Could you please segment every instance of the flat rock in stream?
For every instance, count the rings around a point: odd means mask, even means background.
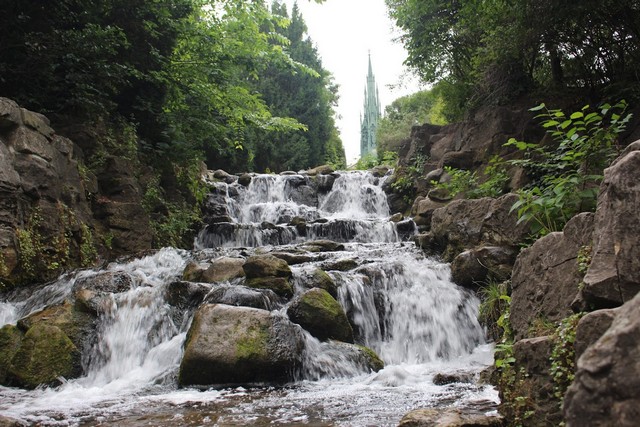
[[[450,408],[440,409],[431,408],[427,409],[418,409],[410,412],[403,417],[397,427],[499,427],[504,425],[504,419],[498,415],[486,415],[481,413]]]

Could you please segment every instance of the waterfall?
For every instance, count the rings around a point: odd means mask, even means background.
[[[18,292],[0,301],[0,324],[16,324],[20,318],[74,298],[84,285],[98,283],[105,274],[126,278],[116,290],[100,291],[95,338],[83,356],[84,376],[73,380],[61,379],[61,386],[28,391],[0,387],[0,413],[43,425],[75,425],[107,421],[136,425],[135,420],[158,414],[159,419],[149,419],[151,424],[205,424],[210,421],[224,425],[252,424],[258,420],[287,425],[307,424],[330,425],[396,425],[401,412],[430,398],[434,407],[442,402],[496,399],[493,389],[461,384],[448,391],[434,386],[430,380],[436,370],[478,369],[488,363],[482,328],[477,321],[478,300],[473,294],[451,283],[449,265],[424,256],[389,219],[390,212],[382,186],[384,178],[377,178],[366,172],[341,172],[330,177],[316,178],[303,175],[255,175],[247,187],[236,183],[211,183],[209,222],[196,239],[194,252],[166,248],[142,258],[111,264],[104,269],[73,271],[32,292]],[[199,391],[177,388],[176,378],[193,309],[180,308],[169,302],[172,282],[181,281],[186,262],[221,257],[244,258],[267,251],[302,256],[292,268],[296,294],[304,291],[305,277],[318,268],[325,270],[337,285],[337,299],[353,327],[356,344],[374,349],[387,366],[375,374],[353,354],[359,347],[331,341],[321,342],[304,330],[305,352],[298,381],[286,389]],[[343,250],[318,253],[305,251],[305,240],[328,239],[343,243]],[[242,280],[213,284],[199,284],[204,300],[209,296],[233,290]],[[286,317],[286,304],[266,304]],[[349,268],[334,267],[347,259]]]

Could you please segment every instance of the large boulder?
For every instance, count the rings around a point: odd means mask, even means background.
[[[244,277],[245,275],[243,268],[244,262],[244,258],[221,257],[212,261],[210,265],[202,274],[202,281],[210,283],[223,282],[238,278]]]
[[[640,295],[636,295],[633,299],[622,306],[617,313],[609,329],[594,344],[587,348],[577,362],[577,368],[574,381],[567,391],[564,401],[564,415],[567,427],[592,426],[637,426],[640,415],[640,344]]]
[[[305,292],[294,299],[288,308],[287,313],[292,322],[297,323],[314,336],[321,340],[325,340],[332,339],[345,342],[353,343],[354,339],[353,330],[344,311],[340,305],[326,290],[318,288],[314,288]]]
[[[496,199],[490,198],[455,200],[445,206],[434,210],[431,215],[430,233],[418,236],[417,242],[423,249],[440,254],[446,260],[451,261],[464,250],[483,245],[500,246],[515,248],[523,241],[528,232],[527,224],[517,222],[518,218],[515,212],[511,212],[511,207],[519,198],[514,194],[508,194]]]
[[[304,289],[320,288],[326,291],[334,298],[338,298],[338,288],[333,278],[326,272],[319,268],[315,268],[314,271],[301,273],[297,281]]]
[[[461,286],[473,289],[477,288],[490,281],[501,282],[510,278],[512,268],[516,258],[517,252],[514,248],[498,246],[483,246],[473,249],[467,250],[456,256],[451,264],[452,281]]]
[[[588,313],[581,318],[577,326],[574,345],[575,355],[576,360],[593,344],[608,330],[615,318],[618,309],[602,309]]]
[[[516,260],[512,275],[511,313],[510,319],[515,338],[520,339],[529,336],[529,328],[537,321],[558,321],[572,314],[571,304],[579,293],[579,285],[582,279],[577,260],[580,248],[591,243],[593,231],[593,213],[584,213],[576,216],[569,221],[562,232],[551,233],[536,241],[532,246],[521,251]]]
[[[619,306],[632,298],[640,289],[640,246],[637,239],[640,234],[640,171],[640,140],[630,145],[616,161],[604,171],[604,179],[600,189],[595,217],[595,230],[591,262],[584,280],[584,298],[593,308],[606,308]]]
[[[285,318],[269,311],[245,307],[235,307],[219,304],[205,304],[199,308],[195,315],[187,337],[183,359],[180,366],[179,381],[180,386],[196,386],[205,387],[235,384],[239,385],[254,384],[279,384],[291,381],[301,362],[301,355],[304,349],[304,339],[299,329]]]
[[[292,274],[291,270],[286,261],[269,254],[265,255],[257,255],[248,258],[242,267],[246,275],[247,279],[270,277],[279,277],[290,278]]]
[[[92,216],[90,203],[87,196],[94,190],[91,173],[81,174],[81,166],[77,160],[82,155],[72,141],[55,134],[46,117],[19,107],[14,101],[0,97],[0,257],[3,261],[0,270],[0,278],[13,280],[27,269],[29,278],[50,279],[57,275],[66,267],[80,265],[82,260],[80,248],[90,229],[94,229],[95,222]],[[27,262],[28,254],[22,253],[16,237],[18,231],[31,228],[31,237],[42,244],[43,250]]]
[[[81,353],[64,332],[58,327],[42,323],[38,323],[28,330],[21,341],[20,346],[14,355],[7,373],[8,384],[31,389],[44,385],[52,385],[59,384],[60,377],[71,378],[79,376],[82,372],[80,361]]]
[[[269,289],[253,289],[248,287],[237,285],[221,285],[213,288],[206,297],[205,302],[211,304],[223,304],[235,306],[241,306],[257,308],[267,310],[273,310],[280,306],[280,297],[273,291]]]

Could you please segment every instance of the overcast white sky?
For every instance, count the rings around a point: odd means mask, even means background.
[[[370,50],[373,69],[384,114],[384,107],[399,97],[419,90],[419,86],[415,79],[407,77],[406,69],[402,64],[406,57],[406,52],[400,43],[392,41],[398,34],[387,14],[387,10],[383,0],[327,0],[320,5],[310,0],[298,0],[298,5],[308,28],[308,34],[315,44],[322,59],[323,67],[334,75],[335,82],[339,85],[338,126],[346,153],[348,163],[352,163],[359,157],[360,143],[360,115],[363,111],[364,93],[368,62],[368,54]],[[295,0],[285,0],[290,13]]]

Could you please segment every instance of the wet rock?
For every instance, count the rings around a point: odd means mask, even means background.
[[[210,265],[202,274],[202,281],[209,283],[213,283],[233,280],[234,279],[244,277],[245,273],[243,267],[245,260],[241,258],[221,257],[212,261]]]
[[[238,181],[239,184],[245,187],[248,187],[251,182],[252,178],[250,174],[246,173],[244,173],[239,176]]]
[[[213,177],[228,184],[230,184],[234,182],[238,179],[238,177],[234,175],[232,175],[221,169],[220,169],[213,171]]]
[[[293,287],[288,278],[282,277],[256,277],[258,278],[246,279],[246,286],[251,288],[271,290],[280,296],[287,298],[292,297],[294,292]]]
[[[432,381],[436,385],[444,385],[456,383],[474,383],[474,378],[473,374],[462,372],[457,372],[455,373],[439,373],[435,374]]]
[[[248,279],[270,277],[279,277],[290,278],[292,273],[287,262],[270,254],[258,255],[249,257],[243,265],[243,269]]]
[[[604,170],[604,179],[601,185],[595,217],[595,229],[591,262],[584,278],[584,298],[592,308],[609,308],[618,306],[633,298],[640,289],[640,247],[637,243],[640,232],[640,188],[637,184],[640,180],[640,141],[636,141],[628,146],[620,157],[608,168]]]
[[[333,174],[317,175],[316,179],[318,191],[322,193],[327,193],[331,191],[333,187],[335,181],[338,175],[334,173]]]
[[[0,416],[0,427],[26,427],[29,425],[25,422],[9,417],[1,415]]]
[[[511,313],[510,318],[515,338],[520,339],[529,336],[529,329],[534,322],[543,319],[549,321],[558,321],[572,314],[571,304],[579,292],[578,285],[582,279],[582,275],[579,271],[577,262],[578,252],[582,246],[590,244],[593,231],[593,213],[584,213],[576,216],[569,221],[562,232],[551,233],[535,242],[532,246],[521,251],[516,260],[512,276]]]
[[[308,254],[299,253],[281,252],[271,252],[271,255],[283,260],[290,265],[294,265],[301,264],[309,262],[316,260],[316,257]]]
[[[183,281],[178,281],[168,284],[165,295],[165,299],[169,304],[182,310],[195,308],[201,304],[211,289],[211,286],[206,284]]]
[[[504,425],[504,419],[498,415],[488,415],[475,411],[450,408],[443,408],[433,409],[418,409],[410,412],[401,419],[398,427],[495,427],[500,427]]]
[[[240,306],[256,308],[270,311],[275,309],[279,304],[280,299],[276,293],[268,289],[253,289],[248,287],[235,285],[221,285],[213,288],[206,297],[205,302],[209,304],[224,304],[234,306]]]
[[[321,340],[333,339],[345,342],[353,343],[353,331],[351,326],[344,311],[340,305],[326,290],[318,288],[314,288],[305,292],[293,300],[288,309],[287,313],[292,322],[297,323],[317,338]]]
[[[416,234],[416,226],[412,219],[406,219],[396,223],[396,229],[398,233],[399,238],[404,241],[409,239]]]
[[[333,298],[337,298],[338,290],[336,283],[330,275],[324,271],[316,267],[312,272],[301,275],[303,276],[299,279],[299,283],[306,289],[318,288],[323,289],[329,293]]]
[[[331,340],[320,343],[308,342],[307,353],[313,353],[313,358],[307,360],[304,368],[307,376],[314,379],[344,377],[345,361],[349,361],[349,371],[350,375],[354,374],[353,370],[362,373],[378,372],[384,368],[384,363],[372,349],[360,345]]]
[[[293,217],[289,223],[289,225],[295,227],[298,233],[298,235],[303,237],[306,236],[306,231],[307,223],[305,219],[301,217]]]
[[[82,372],[80,361],[81,353],[62,330],[55,326],[42,323],[37,323],[26,332],[17,351],[13,357],[7,375],[8,383],[12,385],[32,389],[42,385],[54,385],[59,384],[59,378],[63,377],[68,379],[78,377]]]
[[[235,307],[219,304],[212,305],[207,304],[200,307],[195,315],[186,340],[184,355],[180,366],[179,381],[180,386],[197,386],[201,387],[256,384],[280,384],[293,380],[295,372],[299,368],[304,347],[304,339],[299,329],[285,318],[264,310],[245,307]]]
[[[339,271],[348,271],[358,267],[358,262],[354,259],[348,258],[345,258],[334,261],[330,261],[324,264],[323,268],[328,271],[334,270]]]
[[[403,220],[404,218],[404,217],[401,212],[400,214],[399,212],[394,214],[390,217],[389,216],[389,221],[396,223],[397,223]]]
[[[302,248],[310,252],[326,252],[343,251],[345,248],[343,244],[339,243],[329,240],[315,240],[313,241],[307,242],[302,245]]]
[[[24,334],[14,325],[7,324],[0,328],[0,384],[4,385],[8,385],[7,374],[11,366],[13,358],[20,347]]]
[[[74,286],[74,294],[76,306],[87,313],[95,315],[104,310],[106,304],[105,299],[114,294],[128,291],[134,287],[133,279],[128,273],[122,272],[104,272],[92,276],[82,277],[77,280]]]
[[[210,265],[203,263],[193,261],[189,261],[185,267],[182,276],[183,280],[187,281],[196,282],[202,281],[202,276],[204,272],[208,267]]]
[[[610,327],[594,344],[587,348],[577,362],[577,368],[574,381],[565,395],[563,411],[567,427],[577,427],[590,425],[597,426],[636,426],[640,415],[640,333],[640,293],[619,309]]]
[[[323,165],[308,170],[307,169],[306,174],[310,176],[321,175],[329,175],[333,173],[334,173],[334,169],[331,166],[327,165]]]
[[[588,313],[580,319],[576,329],[576,333],[574,345],[575,353],[575,359],[578,360],[581,355],[585,352],[587,348],[593,344],[608,330],[616,316],[617,309],[602,309]]]
[[[456,256],[451,265],[452,280],[458,285],[472,289],[476,289],[484,283],[491,281],[501,282],[510,278],[511,272],[518,252],[514,249],[509,247],[489,246],[483,246],[478,248],[467,250]]]

